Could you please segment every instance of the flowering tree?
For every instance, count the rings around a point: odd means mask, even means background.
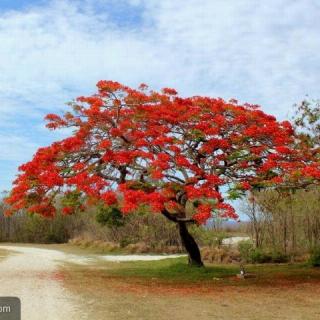
[[[63,116],[52,114],[47,115],[48,129],[73,128],[73,133],[70,137],[38,150],[32,160],[19,168],[21,172],[7,201],[11,206],[8,214],[21,209],[51,217],[56,213],[56,197],[62,195],[62,213],[67,214],[84,209],[87,204],[99,203],[119,209],[124,215],[132,213],[140,207],[148,207],[149,211],[163,215],[178,226],[182,241],[189,255],[189,263],[202,266],[199,248],[187,228],[188,224],[204,224],[214,214],[222,217],[237,219],[235,209],[223,199],[241,197],[247,189],[292,183],[304,183],[320,176],[319,166],[312,162],[312,158],[295,152],[292,146],[294,141],[293,130],[289,122],[277,122],[273,116],[267,115],[253,105],[240,105],[234,100],[227,102],[223,100],[197,96],[185,98],[179,97],[175,90],[166,88],[159,92],[150,91],[144,83],[136,90],[112,81],[99,81],[97,94],[87,97],[80,97],[69,105],[73,108]]]

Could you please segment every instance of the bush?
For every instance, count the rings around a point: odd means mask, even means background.
[[[285,263],[289,261],[289,256],[285,254],[278,251],[273,251],[275,252],[271,252],[271,262],[276,263]]]
[[[113,227],[117,227],[124,226],[125,222],[124,216],[122,214],[120,210],[116,207],[109,206],[111,207],[102,207],[98,208],[98,212],[96,216],[96,218],[97,222],[104,226]]]
[[[284,263],[289,261],[289,257],[285,254],[279,251],[273,251],[263,250],[259,248],[254,248],[254,247],[253,243],[249,240],[245,240],[247,241],[243,241],[238,244],[238,249],[240,253],[241,258],[244,262],[255,263]]]
[[[132,240],[127,237],[125,237],[121,239],[120,242],[120,246],[121,248],[125,248],[126,247],[132,243]]]
[[[272,262],[272,258],[270,254],[267,253],[260,249],[256,248],[257,249],[253,249],[250,253],[249,259],[251,263],[265,263]]]
[[[253,249],[250,253],[249,260],[252,263],[285,263],[289,261],[289,257],[285,254],[278,251],[273,251],[271,252],[256,248],[257,249]]]
[[[320,267],[320,247],[316,248],[311,251],[311,254],[309,259],[309,263],[314,267]]]
[[[239,242],[238,247],[238,251],[239,249],[241,259],[245,262],[250,262],[251,258],[251,254],[254,249],[253,242],[249,240],[247,240]]]

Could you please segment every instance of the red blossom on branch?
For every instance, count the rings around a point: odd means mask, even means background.
[[[221,186],[246,190],[257,187],[283,186],[298,187],[320,181],[320,163],[306,145],[296,143],[297,138],[290,122],[279,122],[272,116],[266,114],[254,105],[239,105],[235,99],[226,103],[223,99],[197,96],[184,98],[178,96],[176,90],[165,88],[161,92],[149,91],[147,85],[142,85],[138,90],[127,87],[116,81],[98,81],[98,93],[88,97],[79,97],[72,105],[73,110],[62,116],[50,114],[46,117],[49,129],[72,127],[75,131],[70,137],[38,150],[32,160],[19,168],[20,173],[6,202],[10,205],[10,213],[23,209],[46,216],[54,216],[56,196],[75,192],[89,203],[101,202],[105,205],[116,205],[125,215],[133,212],[140,206],[149,206],[151,211],[161,213],[173,221],[193,221],[204,224],[214,212],[226,218],[238,218],[231,204],[224,203],[224,196],[221,192]],[[70,214],[82,206],[76,200],[74,206],[67,206],[62,209],[64,214]],[[194,204],[194,214],[190,217],[185,210],[187,203]]]

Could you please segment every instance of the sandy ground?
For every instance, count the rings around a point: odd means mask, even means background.
[[[0,296],[15,296],[21,298],[22,314],[22,320],[41,320],[86,319],[85,314],[79,311],[79,307],[76,302],[77,299],[64,289],[59,278],[58,265],[58,260],[64,260],[64,254],[57,251],[25,247],[7,247],[1,246],[2,249],[14,250],[14,254],[10,255],[0,263]]]
[[[105,255],[100,258],[106,261],[113,262],[135,261],[153,261],[166,259],[171,258],[176,258],[186,256],[184,255]]]
[[[55,250],[51,250],[22,246],[8,246],[0,246],[0,249],[12,250],[12,254],[0,262],[0,296],[15,296],[21,298],[22,310],[22,320],[59,320],[88,319],[88,316],[80,298],[76,294],[72,294],[63,287],[63,276],[59,271],[59,266],[65,262],[70,262],[82,264],[89,264],[95,258],[89,257],[84,257],[65,253]],[[151,260],[157,260],[167,258],[171,256],[140,256],[132,255],[130,256],[101,256],[101,258],[110,261]]]

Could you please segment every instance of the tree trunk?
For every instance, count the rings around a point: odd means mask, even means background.
[[[189,265],[197,266],[199,267],[203,266],[203,263],[201,258],[201,254],[198,246],[192,235],[189,232],[187,226],[185,222],[178,222],[179,232],[182,242],[188,254],[189,258]]]

